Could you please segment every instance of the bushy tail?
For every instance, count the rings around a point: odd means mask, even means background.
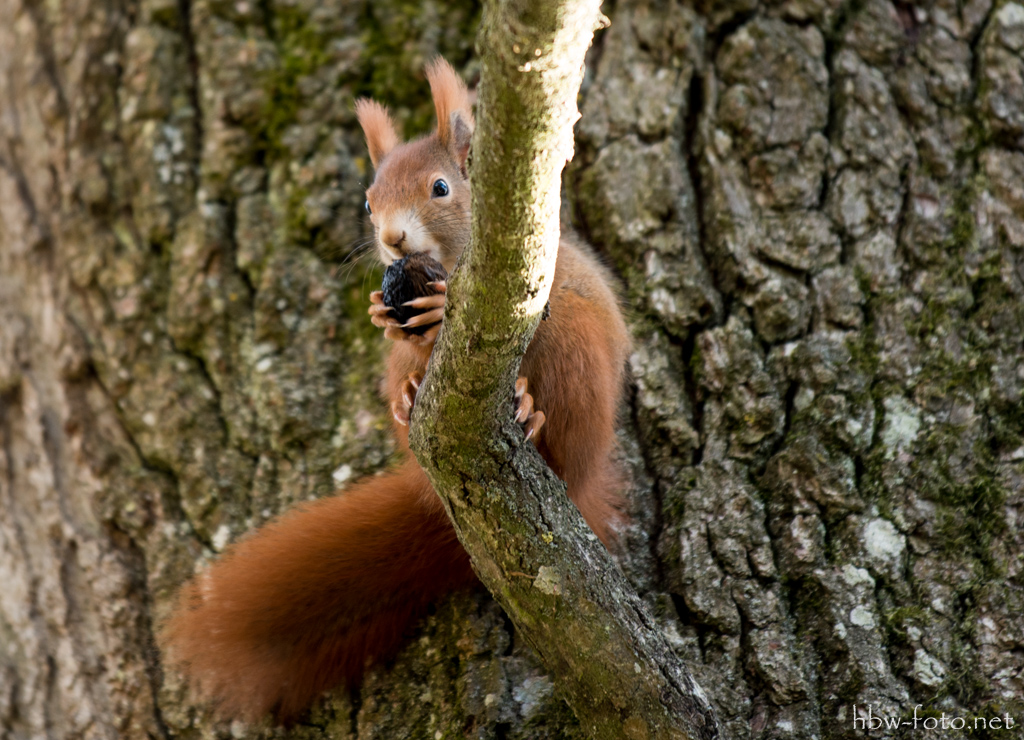
[[[189,676],[204,694],[214,699],[223,715],[254,719],[271,712],[280,721],[287,721],[305,710],[323,690],[358,679],[369,660],[389,658],[398,650],[411,621],[422,614],[430,602],[450,591],[476,582],[468,560],[438,499],[419,467],[410,460],[398,472],[366,480],[340,495],[304,505],[280,517],[237,544],[209,569],[184,587],[160,637],[170,663]]]

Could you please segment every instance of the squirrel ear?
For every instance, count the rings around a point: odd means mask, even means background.
[[[450,117],[451,135],[451,140],[448,147],[460,169],[464,171],[471,143],[473,131],[472,122],[468,123],[464,120],[460,111],[452,112]]]
[[[365,134],[371,162],[376,170],[380,161],[400,142],[393,122],[386,108],[373,100],[363,98],[356,101],[355,107],[358,120]]]
[[[474,122],[469,101],[469,95],[465,84],[448,62],[441,57],[437,57],[428,65],[426,72],[435,106],[438,121],[437,136],[441,145],[450,151],[461,168],[465,163],[474,126]]]

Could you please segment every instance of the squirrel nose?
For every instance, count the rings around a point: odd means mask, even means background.
[[[397,250],[401,252],[401,247],[404,242],[406,238],[406,232],[402,231],[400,235],[394,240],[393,235],[389,235],[385,240],[388,245]]]

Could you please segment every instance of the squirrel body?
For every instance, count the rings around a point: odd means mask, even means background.
[[[233,545],[216,563],[184,587],[160,635],[169,662],[187,675],[223,716],[255,719],[269,713],[282,722],[294,720],[326,689],[358,681],[369,662],[390,659],[404,643],[406,634],[431,603],[450,592],[478,583],[439,499],[408,448],[408,418],[440,324],[417,336],[404,330],[381,303],[379,291],[371,297],[373,322],[393,341],[382,389],[391,404],[403,463],[393,472],[367,478],[337,495],[297,507]],[[517,418],[552,469],[567,483],[569,497],[606,546],[613,543],[620,512],[621,475],[613,460],[616,420],[629,341],[610,273],[575,235],[562,234],[550,299],[550,318],[541,322],[524,356],[517,391]],[[435,134],[402,145],[384,107],[361,99],[356,107],[377,175],[366,196],[381,259],[387,264],[413,251],[429,253],[450,272],[470,237],[469,183],[466,165],[473,123],[465,86],[446,62],[437,59],[427,70],[439,122]],[[436,320],[442,315],[444,294],[422,299]]]

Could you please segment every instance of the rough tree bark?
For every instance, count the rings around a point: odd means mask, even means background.
[[[715,704],[726,737],[854,737],[852,705],[891,717],[925,711],[969,718],[1008,714],[1024,725],[1024,403],[1024,4],[992,1],[754,0],[684,3],[618,0],[589,59],[575,159],[563,183],[575,222],[621,275],[632,311],[634,391],[623,415],[622,450],[633,471],[631,548],[621,565]],[[440,51],[473,79],[477,7],[469,2],[253,2],[249,0],[0,0],[0,737],[262,737],[264,729],[215,725],[172,675],[163,675],[150,639],[174,589],[199,563],[285,506],[382,467],[392,450],[375,388],[383,343],[364,315],[371,283],[350,255],[367,230],[359,215],[368,167],[350,105],[365,93],[393,104],[410,134],[424,131],[431,117],[421,66]],[[546,674],[492,601],[478,594],[451,598],[429,617],[395,665],[373,671],[358,690],[326,699],[294,738],[583,737]]]

